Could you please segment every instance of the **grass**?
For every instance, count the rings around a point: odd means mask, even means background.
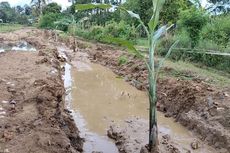
[[[0,23],[0,33],[12,32],[13,31],[18,30],[22,28],[23,28],[23,26],[18,24],[6,24]]]
[[[172,76],[178,78],[186,79],[188,80],[197,79],[195,78],[200,79],[205,82],[209,84],[211,84],[218,87],[229,87],[230,81],[230,74],[210,68],[204,67],[201,68],[191,63],[180,61],[178,61],[174,62],[170,60],[166,60],[164,67],[171,69],[172,70],[167,71],[163,71],[163,76]]]
[[[138,38],[136,42],[136,45],[139,46],[148,46],[148,42],[147,38]]]
[[[217,70],[213,68],[207,67],[192,63],[183,61],[173,61],[168,59],[168,60],[165,61],[164,67],[167,68],[171,68],[171,70],[169,71],[165,70],[160,73],[161,77],[165,77],[169,76],[171,77],[178,78],[186,80],[200,79],[205,82],[214,86],[222,88],[223,87],[229,87],[230,81],[230,74],[226,72]],[[147,43],[146,39],[138,39],[138,43],[136,47],[141,50],[146,51],[147,51],[147,49],[143,44]],[[83,38],[80,40],[85,41],[88,43],[96,43],[93,40],[89,41]],[[119,49],[119,47],[117,46],[111,45],[111,47],[116,47],[114,48]],[[82,37],[78,37],[79,40]]]
[[[216,69],[204,66],[200,67],[202,66],[193,63],[182,61],[173,61],[169,59],[165,61],[164,68],[168,68],[172,70],[168,71],[166,70],[162,70],[160,74],[162,78],[163,77],[171,77],[178,78],[182,79],[187,80],[199,79],[205,82],[214,86],[222,88],[225,87],[229,87],[230,81],[230,74],[226,72],[217,70]],[[141,49],[142,49],[146,51],[146,48],[142,46],[138,46],[140,50]],[[96,43],[93,41],[89,41],[86,43]],[[119,49],[119,47],[117,46],[111,45],[117,49]],[[140,41],[144,42],[147,40],[142,40]],[[81,40],[85,41],[87,40],[83,39]]]

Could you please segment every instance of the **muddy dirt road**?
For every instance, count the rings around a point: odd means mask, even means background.
[[[137,117],[126,119],[126,113],[132,112],[130,110],[126,112],[121,110],[118,117],[123,123],[120,127],[114,118],[112,124],[101,122],[96,117],[100,117],[104,115],[105,120],[110,120],[107,113],[115,110],[110,110],[106,102],[110,101],[111,95],[103,104],[107,106],[100,110],[98,101],[106,99],[104,98],[98,100],[83,94],[86,92],[94,92],[89,90],[85,90],[84,86],[88,89],[92,84],[94,91],[99,84],[88,83],[83,79],[91,80],[94,75],[93,71],[84,71],[91,68],[102,70],[96,73],[101,74],[106,70],[98,68],[99,65],[93,66],[81,65],[81,60],[99,64],[109,68],[125,83],[124,80],[141,91],[132,88],[135,94],[140,92],[145,96],[144,91],[148,88],[146,80],[147,72],[142,62],[138,59],[121,50],[113,47],[95,43],[94,44],[77,39],[77,53],[73,53],[71,49],[72,43],[72,39],[64,39],[60,37],[57,42],[55,33],[48,31],[27,28],[9,33],[0,34],[0,128],[0,152],[19,153],[67,153],[84,152],[102,151],[95,148],[88,150],[82,145],[89,146],[92,144],[97,144],[97,139],[88,140],[93,137],[85,137],[90,133],[85,133],[84,128],[78,120],[82,118],[75,115],[80,109],[81,115],[86,116],[91,113],[91,118],[83,117],[88,123],[88,129],[98,133],[101,141],[100,132],[108,127],[108,138],[105,134],[101,142],[110,143],[116,152],[145,152],[146,150],[142,148],[146,142],[145,138],[147,133],[147,122],[143,119],[147,110],[147,105],[142,105],[134,104]],[[197,152],[207,152],[202,147],[214,153],[228,153],[230,149],[230,89],[222,89],[205,84],[202,80],[184,80],[167,77],[159,80],[158,105],[158,110],[162,112],[174,124],[173,120],[179,121],[176,125],[180,123],[186,131],[188,131],[194,139],[187,144],[185,148],[171,136],[163,132],[160,136],[160,150],[162,153]],[[69,95],[69,88],[78,87],[77,81],[81,81],[82,88],[72,91],[78,102],[76,105]],[[111,86],[105,90],[98,89],[98,91],[105,92],[115,87],[118,83],[108,82],[114,79],[107,79],[107,84],[104,82],[105,87]],[[118,65],[118,60],[121,55],[126,55],[129,61],[123,65]],[[74,80],[76,84],[67,84],[69,83],[65,76],[67,71],[71,77],[77,76]],[[87,109],[84,100],[96,102]],[[69,66],[84,70],[83,72],[76,71],[68,70]],[[94,125],[101,125],[103,128],[96,129]],[[120,93],[129,97],[128,92]],[[92,115],[97,108],[98,114]],[[123,99],[123,101],[118,101],[126,103],[128,99]],[[121,106],[111,105],[117,109]],[[97,76],[103,79],[103,74]],[[127,105],[125,108],[133,105]],[[72,109],[72,112],[66,109]]]

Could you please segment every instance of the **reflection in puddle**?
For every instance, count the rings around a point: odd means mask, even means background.
[[[72,114],[74,118],[76,124],[80,132],[81,137],[85,139],[84,147],[84,151],[87,153],[90,153],[94,151],[102,151],[106,153],[108,152],[111,153],[118,153],[117,147],[115,145],[108,137],[96,134],[97,133],[91,132],[89,131],[86,124],[87,124],[83,116],[76,110],[74,110]],[[65,75],[63,76],[65,89],[66,89],[66,94],[67,92],[65,99],[67,105],[67,109],[72,110],[72,102],[73,102],[71,89],[72,87],[71,69],[71,65],[70,65],[67,63],[66,62],[65,69]]]
[[[104,135],[100,135],[96,133],[93,131],[88,130],[87,122],[83,116],[78,112],[74,111],[76,112],[73,113],[74,119],[77,125],[80,132],[81,137],[85,138],[86,142],[84,144],[84,152],[88,153],[92,153],[94,151],[101,151],[105,153],[118,153],[118,150],[114,143],[106,136]]]
[[[10,51],[36,51],[36,49],[31,45],[25,41],[20,41],[22,42],[19,42],[15,44],[1,44],[0,47],[0,54],[1,52]]]

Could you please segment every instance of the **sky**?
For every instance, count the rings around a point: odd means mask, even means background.
[[[23,6],[25,4],[30,4],[31,0],[0,0],[0,2],[6,1],[10,3],[12,7],[13,6],[22,5]],[[71,1],[70,3],[69,0],[51,0],[49,1],[56,2],[64,8],[65,8],[71,5]]]
[[[19,5],[30,4],[30,1],[32,0],[0,0],[0,2],[5,1],[7,1],[13,6]],[[71,5],[71,1],[70,3],[69,0],[51,0],[49,1],[56,2],[64,8],[62,9],[64,9]],[[205,6],[207,4],[207,0],[201,0],[202,4],[202,6]]]

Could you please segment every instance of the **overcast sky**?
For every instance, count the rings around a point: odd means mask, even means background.
[[[10,3],[12,5],[10,6],[22,5],[23,6],[25,4],[30,4],[31,0],[0,0],[0,2],[6,1]],[[56,2],[64,8],[65,8],[71,5],[71,2],[68,2],[68,0],[51,0],[49,1]]]
[[[0,0],[0,2],[5,1],[7,1],[13,6],[19,5],[30,4],[31,0]],[[70,3],[69,0],[51,0],[49,1],[56,2],[64,8],[65,8],[71,5],[71,1]],[[201,0],[203,6],[205,6],[207,1],[208,0]]]

